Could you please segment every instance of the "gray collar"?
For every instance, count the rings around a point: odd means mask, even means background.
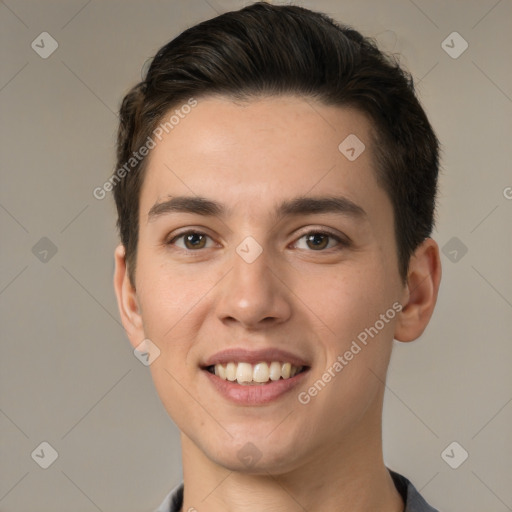
[[[439,512],[429,505],[420,494],[409,480],[403,476],[393,471],[389,470],[397,489],[403,498],[405,505],[404,512]],[[180,512],[183,505],[183,493],[184,485],[181,483],[169,493],[161,504],[154,512]]]

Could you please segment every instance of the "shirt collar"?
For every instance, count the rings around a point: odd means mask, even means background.
[[[411,482],[405,477],[393,471],[389,470],[395,485],[398,491],[401,495],[405,504],[404,512],[439,512],[429,505],[420,494]],[[161,504],[154,512],[180,512],[183,505],[183,492],[184,486],[181,482],[169,493]]]

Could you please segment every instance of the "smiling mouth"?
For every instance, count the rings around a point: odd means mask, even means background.
[[[275,361],[269,362],[260,362],[256,364],[252,364],[245,362],[235,362],[233,361],[226,364],[217,364],[205,367],[205,370],[223,380],[234,382],[243,385],[264,385],[281,380],[286,380],[306,371],[308,366],[295,366],[288,362]]]

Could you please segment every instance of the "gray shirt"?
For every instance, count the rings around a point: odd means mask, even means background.
[[[405,504],[404,512],[439,512],[429,505],[419,493],[410,481],[403,476],[393,471],[389,470],[398,491],[402,497]],[[183,482],[168,494],[162,503],[154,512],[180,512],[183,505]]]

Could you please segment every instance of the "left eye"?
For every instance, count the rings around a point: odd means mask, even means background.
[[[298,241],[305,239],[306,248],[312,249],[316,251],[321,250],[332,247],[336,245],[344,245],[342,240],[338,237],[330,233],[313,231],[308,233],[307,233],[298,239]],[[334,240],[338,244],[329,245],[329,239]]]

